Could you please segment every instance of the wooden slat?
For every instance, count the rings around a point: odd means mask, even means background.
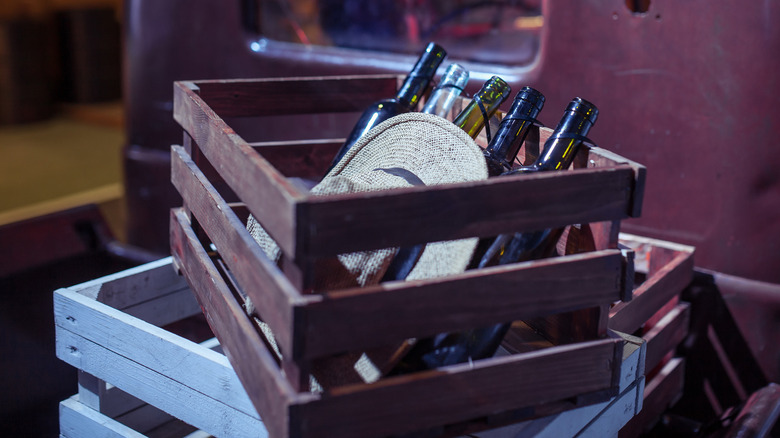
[[[260,315],[275,333],[282,349],[287,355],[292,349],[292,339],[290,334],[293,329],[292,305],[300,299],[300,295],[285,277],[265,255],[260,247],[246,230],[244,223],[240,221],[231,208],[219,195],[182,148],[174,146],[172,152],[172,173],[174,184],[208,236],[220,251],[223,259],[254,304]]]
[[[0,226],[0,242],[2,242],[2,251],[0,251],[0,276],[7,276],[24,269],[42,265],[78,255],[88,254],[94,250],[82,235],[76,225],[81,223],[93,227],[99,241],[110,239],[106,232],[105,222],[97,206],[90,204],[52,213],[45,216],[31,218],[21,221]]]
[[[308,437],[321,436],[323,430],[340,437],[375,437],[407,432],[524,406],[541,404],[588,392],[610,388],[612,392],[607,398],[617,394],[616,376],[622,356],[622,341],[607,339],[598,341],[558,347],[519,356],[509,356],[453,366],[414,375],[385,379],[374,384],[337,388],[321,399],[292,407],[292,436]]]
[[[188,279],[192,288],[206,312],[209,323],[217,336],[244,387],[249,389],[249,394],[258,412],[262,412],[265,426],[273,436],[286,436],[288,432],[289,420],[286,409],[288,404],[299,398],[289,383],[282,375],[278,366],[244,311],[221,279],[220,274],[205,252],[197,238],[189,227],[187,218],[181,210],[172,212],[171,225],[172,251],[177,262]]]
[[[262,421],[215,400],[165,375],[168,370],[155,371],[57,325],[56,332],[58,339],[56,351],[58,358],[101,379],[111,381],[127,392],[156,406],[164,406],[166,411],[201,429],[223,436],[243,436],[249,438],[256,434],[248,431],[262,429]]]
[[[277,115],[346,112],[361,112],[373,102],[395,96],[400,78],[396,75],[376,75],[311,77],[299,77],[197,81],[201,96],[213,110],[223,117],[247,117]]]
[[[472,271],[442,279],[386,283],[380,285],[312,296],[309,304],[300,306],[295,315],[305,321],[304,331],[296,336],[298,354],[305,358],[312,358],[328,354],[381,345],[385,342],[389,342],[453,331],[612,303],[622,295],[623,257],[618,249],[595,252],[502,266]]]
[[[134,386],[148,386],[146,392],[164,389],[161,382],[158,386],[154,379],[143,381],[143,385],[137,385],[140,375],[158,376],[171,387],[181,386],[210,399],[210,403],[231,407],[251,416],[257,416],[256,412],[243,391],[239,382],[225,357],[154,325],[147,323],[67,289],[55,291],[54,301],[55,323],[58,328],[57,349],[59,358],[151,404],[149,399],[138,394]],[[141,373],[126,376],[125,384],[121,384],[114,375],[110,363],[95,363],[96,373],[84,366],[99,360],[79,350],[76,345],[68,345],[63,335],[94,350],[104,358],[115,357],[118,366],[126,366]],[[174,367],[166,366],[166,362],[178,364]],[[170,393],[163,393],[160,397],[170,397]],[[133,364],[122,364],[128,360]]]
[[[151,324],[159,326],[167,325],[195,315],[200,315],[202,311],[189,288],[174,292],[157,298],[153,300],[137,304],[123,309],[126,314],[133,316]]]
[[[118,438],[146,438],[145,436],[118,422],[104,415],[85,406],[78,401],[78,396],[75,395],[61,402],[59,407],[60,429],[60,436],[68,438],[93,437]]]
[[[280,141],[249,143],[249,145],[271,164],[275,169],[288,178],[303,178],[318,181],[324,175],[337,151],[344,142],[345,138],[336,138],[332,139],[319,139]],[[223,194],[224,197],[233,193],[227,185],[221,175],[205,160],[198,161],[185,145],[181,145],[193,159],[209,181],[222,192],[227,191],[221,188],[226,187],[231,193]],[[189,139],[189,135],[185,132],[185,137]],[[199,151],[196,147],[194,151]]]
[[[193,431],[194,427],[186,424],[167,413],[103,381],[80,370],[79,375],[79,383],[78,402],[110,418],[114,419],[140,433],[147,433],[154,430],[154,436],[181,436]],[[160,435],[161,429],[169,430],[175,427],[180,433],[176,435]]]
[[[602,338],[607,334],[608,313],[609,305],[602,305],[594,307],[550,315],[545,317],[527,319],[523,321],[552,343],[557,345]]]
[[[167,413],[149,404],[145,404],[137,408],[114,418],[116,420],[138,432],[154,436],[166,436],[159,433],[162,431],[171,429],[173,425],[178,425],[182,433],[178,436],[183,436],[187,433],[198,429],[186,424]],[[167,435],[174,437],[176,435]]]
[[[249,209],[275,239],[283,250],[292,255],[297,249],[292,231],[298,219],[295,209],[296,202],[303,199],[304,195],[239,136],[196,94],[189,88],[187,83],[176,83],[174,90],[174,118],[189,134],[209,161],[222,175],[225,180],[240,198],[247,203]]]
[[[155,299],[162,295],[189,289],[185,279],[176,273],[171,266],[171,258],[167,257],[156,261],[73,286],[68,289],[114,308],[121,310]]]
[[[663,412],[682,394],[684,381],[685,361],[681,358],[672,358],[653,379],[646,383],[642,410],[626,424],[619,434],[619,438],[634,438],[649,430],[655,423]]]
[[[78,384],[78,395],[80,403],[103,414],[113,418],[146,404],[145,402],[94,376],[79,369]]]
[[[516,423],[507,426],[468,435],[479,438],[550,438],[590,436],[599,437],[612,436],[632,417],[641,409],[644,386],[644,363],[645,343],[642,339],[616,333],[617,336],[624,337],[623,355],[619,391],[620,395],[607,401],[586,406],[579,407],[557,414]]]
[[[631,204],[630,186],[634,176],[633,170],[628,164],[608,169],[582,169],[570,172],[547,172],[530,175],[520,175],[476,182],[427,187],[413,187],[379,192],[310,197],[300,204],[299,214],[302,219],[297,225],[297,239],[305,241],[299,246],[308,256],[317,257],[369,249],[374,249],[477,236],[494,236],[505,232],[555,228],[575,223],[583,223],[626,218]]]
[[[319,180],[324,175],[336,153],[344,142],[344,138],[332,139],[304,140],[277,142],[249,143],[250,145],[280,172],[287,177],[295,177]]]
[[[647,170],[645,166],[620,156],[608,150],[597,147],[589,148],[588,161],[588,167],[609,167],[619,165],[628,165],[634,170],[634,177],[631,189],[632,194],[631,203],[629,210],[629,217],[640,217],[642,209]]]
[[[668,353],[674,351],[688,333],[690,316],[690,305],[687,303],[681,303],[677,305],[668,313],[652,328],[642,337],[647,340],[647,369],[651,370],[655,368]]]
[[[679,252],[671,261],[654,273],[635,290],[632,301],[615,305],[610,312],[609,328],[626,333],[633,333],[641,326],[666,303],[681,292],[683,288],[689,284],[693,277],[693,255],[689,252]]]

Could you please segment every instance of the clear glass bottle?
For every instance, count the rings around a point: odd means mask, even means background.
[[[457,63],[449,64],[438,85],[432,92],[421,112],[433,114],[446,118],[449,114],[455,101],[461,94],[469,79],[469,73],[464,67]]]

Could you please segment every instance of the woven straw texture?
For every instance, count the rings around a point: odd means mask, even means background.
[[[467,134],[447,120],[434,115],[421,113],[407,113],[392,118],[380,124],[360,139],[322,181],[312,189],[311,194],[317,196],[348,193],[368,192],[421,185],[435,185],[487,179],[487,170],[481,150]],[[334,259],[320,261],[316,269],[315,291],[368,285],[378,282],[392,259],[396,248],[343,254]],[[464,271],[478,240],[473,238],[428,244],[408,279],[422,279],[449,275]],[[281,256],[279,248],[254,217],[250,216],[247,228],[272,261]]]
[[[322,181],[312,189],[311,194],[317,196],[351,193],[370,192],[423,185],[427,186],[487,179],[487,169],[482,151],[468,135],[449,121],[431,114],[407,113],[392,118],[378,125],[358,141]],[[317,261],[315,265],[315,291],[370,285],[380,281],[396,252],[396,247],[378,250],[357,252]],[[313,364],[312,372],[317,381],[313,382],[312,389],[357,382],[373,382],[389,369],[388,359],[395,358],[400,346],[396,345],[361,353],[357,352],[320,360]],[[422,279],[451,275],[465,271],[478,241],[477,237],[452,241],[428,243],[408,279]],[[279,248],[254,217],[250,216],[247,225],[248,230],[270,258],[277,261],[281,255]],[[273,335],[266,325],[263,332],[273,343]]]

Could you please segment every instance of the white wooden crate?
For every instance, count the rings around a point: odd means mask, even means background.
[[[161,326],[198,314],[201,310],[184,280],[174,271],[170,257],[155,262],[75,286],[54,291],[57,357],[80,370],[78,393],[60,404],[61,437],[69,438],[102,436],[111,437],[268,437],[262,422],[226,357],[221,353],[215,340],[197,344],[164,330]],[[477,436],[488,438],[535,436],[563,437],[568,436],[615,436],[621,427],[641,409],[644,380],[645,345],[641,339],[621,335],[625,339],[620,394],[610,401],[481,433]]]

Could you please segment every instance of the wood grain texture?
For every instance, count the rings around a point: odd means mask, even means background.
[[[140,347],[119,347],[127,351],[132,348],[136,353],[128,355],[116,350],[115,344],[94,342],[67,329],[61,325],[56,326],[57,341],[56,350],[58,358],[101,379],[109,381],[125,391],[154,405],[162,407],[171,414],[205,430],[209,430],[217,434],[236,436],[250,436],[240,431],[256,428],[261,424],[256,413],[252,415],[237,410],[222,401],[217,400],[196,389],[212,384],[212,395],[220,383],[217,379],[201,383],[197,382],[209,375],[196,368],[187,368],[186,359],[178,366],[173,366],[181,373],[189,372],[191,385],[173,370],[160,363],[160,356],[154,357],[150,350],[164,354],[167,344],[161,348],[150,348],[150,345],[161,347],[160,341],[145,344]],[[180,360],[189,358],[191,362],[195,356],[180,356],[172,356]],[[118,334],[124,343],[130,339]],[[203,364],[201,360],[194,359],[198,364]],[[138,361],[137,358],[146,359],[146,362]],[[172,360],[168,363],[177,364],[176,360]],[[167,348],[168,352],[176,349]],[[226,387],[223,392],[229,392]]]
[[[152,301],[140,303],[123,309],[126,314],[133,316],[151,324],[159,326],[163,326],[192,316],[201,314],[201,310],[197,302],[189,288],[183,290],[177,291],[157,298]]]
[[[555,228],[571,224],[627,218],[633,172],[629,165],[621,166],[605,169],[585,169],[569,172],[550,172],[528,175],[521,175],[475,182],[426,187],[415,187],[367,193],[310,197],[300,204],[299,213],[303,219],[297,225],[297,239],[304,242],[299,247],[312,257],[335,255],[340,253],[478,236],[493,236],[507,232]]]
[[[146,301],[152,300],[167,294],[190,289],[185,280],[172,269],[170,256],[159,260],[117,273],[102,277],[67,288],[107,305],[120,310],[139,305]]]
[[[167,412],[201,429],[212,431],[215,435],[243,437],[250,438],[257,434],[244,431],[263,429],[260,420],[208,397],[197,391],[149,368],[141,365],[102,346],[88,341],[81,337],[57,326],[57,335],[63,342],[57,346],[58,357],[73,365],[104,379],[115,382],[117,386],[155,406],[163,406]]]
[[[136,366],[164,376],[171,381],[183,385],[223,404],[232,406],[248,415],[257,415],[247,397],[240,390],[241,386],[225,357],[156,326],[147,323],[76,293],[65,289],[56,291],[54,300],[55,324],[62,330],[59,334],[81,338],[79,342],[92,344],[107,349],[109,353],[133,362]],[[88,359],[95,360],[69,348],[64,339],[57,337],[58,355],[67,362],[140,398],[128,388],[117,383],[108,366],[101,365],[104,375],[99,375],[80,366]],[[168,362],[178,366],[166,366]],[[139,379],[136,375],[129,379]]]
[[[470,436],[481,438],[552,438],[589,436],[598,437],[613,436],[641,407],[644,388],[644,340],[619,334],[624,337],[622,363],[620,367],[621,376],[618,396],[599,403],[578,407],[553,415],[520,422],[515,421],[510,425],[472,434]]]
[[[661,363],[662,359],[669,353],[675,351],[677,346],[682,342],[689,332],[690,313],[690,305],[687,303],[679,303],[642,337],[647,341],[647,369],[652,370]]]
[[[544,317],[537,317],[524,320],[527,324],[552,343],[557,345],[601,338],[607,335],[608,305],[604,305],[555,314]]]
[[[183,83],[176,83],[174,90],[174,118],[190,135],[203,154],[218,171],[236,194],[245,202],[252,213],[275,239],[283,250],[291,254],[296,253],[297,249],[292,232],[298,219],[294,204],[305,196],[239,136],[196,94]]]
[[[60,436],[68,438],[91,437],[121,438],[146,438],[145,436],[118,422],[102,414],[87,407],[79,402],[77,394],[59,403]]]
[[[344,142],[343,138],[327,139],[250,143],[253,148],[286,177],[297,177],[318,180],[324,175],[336,153]]]
[[[622,341],[607,339],[569,346],[555,347],[539,352],[493,359],[448,367],[415,375],[386,379],[371,385],[361,385],[339,388],[321,399],[292,407],[293,429],[290,436],[303,437],[321,436],[324,431],[339,437],[376,437],[407,432],[524,406],[531,406],[562,399],[586,392],[611,388],[622,357]],[[618,394],[615,387],[611,396]]]
[[[266,256],[260,247],[245,228],[244,222],[240,221],[231,208],[218,194],[181,147],[172,147],[172,174],[175,186],[179,191],[188,207],[208,236],[220,251],[220,255],[240,284],[242,289],[251,299],[260,316],[273,330],[283,351],[289,355],[292,351],[292,339],[290,335],[293,329],[292,305],[300,299],[300,295],[286,278]]]
[[[612,303],[620,298],[623,273],[623,258],[619,250],[606,250],[595,252],[501,266],[472,271],[442,279],[396,282],[311,296],[309,304],[300,306],[295,312],[306,324],[295,340],[303,345],[301,354],[306,358],[376,346],[413,337],[421,337],[443,332],[460,330]]]
[[[377,75],[310,77],[296,77],[220,80],[204,80],[195,82],[200,89],[200,94],[209,106],[223,117],[246,117],[276,115],[346,112],[360,112],[376,101],[393,97],[397,91],[399,75]]]
[[[646,180],[647,171],[646,167],[636,162],[629,160],[610,151],[599,147],[593,147],[588,149],[588,163],[587,167],[609,167],[617,165],[629,165],[634,171],[634,177],[631,189],[632,196],[631,203],[629,210],[629,216],[636,218],[641,216]]]
[[[647,278],[634,292],[632,301],[619,303],[610,310],[609,328],[626,333],[633,333],[640,327],[664,305],[681,292],[691,281],[693,277],[693,255],[689,252],[678,252],[670,262],[659,269]]]
[[[191,229],[188,228],[188,220],[182,211],[172,212],[172,250],[205,312],[210,325],[214,331],[231,363],[235,365],[235,370],[258,412],[262,412],[264,424],[272,436],[287,436],[290,424],[287,409],[288,404],[295,400],[297,395],[290,384],[283,376],[277,364],[250,320],[222,279],[220,274],[203,249]]]
[[[145,402],[94,376],[79,369],[78,376],[78,401],[88,407],[113,418],[145,404]]]

